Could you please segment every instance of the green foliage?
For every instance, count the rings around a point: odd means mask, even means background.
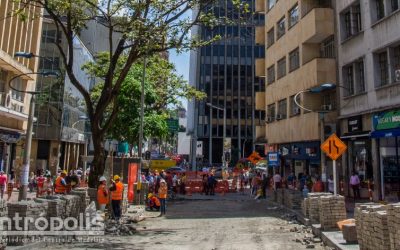
[[[200,99],[205,98],[205,94],[196,90],[192,87],[186,84],[182,77],[177,75],[175,70],[174,65],[163,59],[158,56],[147,59],[146,67],[145,90],[144,129],[144,137],[152,137],[165,138],[169,133],[166,121],[170,116],[173,110],[180,105],[180,99],[185,98],[195,98]],[[138,141],[140,122],[140,112],[141,84],[143,77],[143,62],[133,64],[123,83],[119,94],[116,98],[116,104],[118,107],[119,111],[113,124],[108,132],[108,136],[114,139],[123,140],[135,145]],[[84,69],[101,74],[103,67],[94,67],[94,65],[99,65],[99,61],[94,64],[85,65]],[[103,87],[100,83],[92,91],[92,99],[96,100],[100,97]],[[100,56],[101,63],[108,64],[107,60]],[[109,116],[113,108],[109,108],[104,116]]]

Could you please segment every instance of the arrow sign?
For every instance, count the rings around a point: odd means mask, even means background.
[[[332,159],[332,160],[336,160],[345,152],[347,148],[346,144],[337,137],[336,134],[332,134],[321,146],[321,150],[326,153],[326,155]]]

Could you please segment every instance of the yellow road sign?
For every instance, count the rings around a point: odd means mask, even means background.
[[[332,160],[336,160],[345,152],[347,148],[346,144],[337,137],[336,134],[332,134],[321,146],[321,150],[326,153],[326,155],[332,159]]]

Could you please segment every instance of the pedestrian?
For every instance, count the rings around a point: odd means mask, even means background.
[[[123,184],[120,180],[120,177],[117,175],[116,174],[112,180],[112,185],[109,190],[110,192],[111,190],[111,202],[113,213],[113,215],[114,219],[118,221],[120,219],[121,215],[121,206],[123,198],[123,192],[124,188]]]
[[[185,190],[187,178],[186,175],[186,173],[183,173],[181,178],[181,182],[180,189],[182,195],[185,195],[186,193],[186,188]]]
[[[261,184],[262,190],[262,197],[265,198],[266,198],[266,195],[267,189],[269,185],[269,178],[268,178],[266,173],[263,174],[262,182],[262,186]]]
[[[276,191],[279,188],[281,188],[281,184],[282,178],[280,174],[279,174],[277,170],[275,174],[273,177],[273,178],[275,189]]]
[[[207,183],[208,181],[209,194],[211,195],[215,195],[215,189],[217,182],[217,181],[214,176],[213,172],[211,172],[208,178]]]
[[[43,192],[47,194],[48,195],[52,195],[53,193],[53,183],[50,172],[48,172],[45,177],[46,177],[46,179],[43,184]]]
[[[287,178],[287,182],[289,190],[290,189],[294,189],[295,187],[295,183],[296,177],[294,172],[291,172]]]
[[[206,174],[204,174],[202,179],[203,191],[205,195],[208,195],[209,193],[208,179],[208,175]]]
[[[7,177],[1,169],[0,174],[0,195],[2,200],[3,198],[4,192],[6,188],[7,182]]]
[[[350,186],[352,187],[353,193],[353,197],[354,201],[358,198],[360,198],[360,193],[359,188],[360,180],[358,174],[354,171],[353,170],[352,175],[350,178]]]
[[[107,181],[105,177],[103,176],[102,175],[99,179],[99,184],[97,192],[97,201],[99,206],[99,210],[103,212],[104,212],[106,206],[109,202],[109,193],[107,189],[106,183]]]
[[[333,194],[334,192],[334,184],[333,175],[329,175],[331,176],[328,178],[328,191]]]
[[[251,185],[251,195],[257,195],[257,191],[259,187],[258,187],[257,183],[258,185],[257,175],[255,176],[251,179],[252,184]]]
[[[32,173],[31,171],[29,179],[28,187],[31,193],[32,191],[33,193],[35,186],[36,188],[36,177],[33,171]]]
[[[13,179],[10,175],[10,179],[7,185],[7,194],[8,196],[7,201],[9,201],[12,195],[14,187],[14,177]]]
[[[160,184],[160,188],[159,188],[158,192],[160,203],[161,207],[160,205],[161,212],[160,216],[162,216],[166,214],[166,201],[168,190],[167,184],[166,184],[165,180],[161,180]]]
[[[312,192],[323,192],[324,190],[324,186],[320,178],[318,176],[317,178],[314,184],[313,183]]]
[[[37,193],[36,197],[38,197],[42,196],[43,190],[43,185],[46,179],[43,175],[43,173],[44,172],[40,171],[39,175],[36,179],[37,187]]]
[[[67,187],[68,187],[67,183],[65,179],[67,175],[67,172],[65,170],[61,172],[60,177],[59,175],[55,181],[55,193],[58,194],[66,194],[67,192]]]

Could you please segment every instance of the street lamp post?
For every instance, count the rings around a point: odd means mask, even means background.
[[[17,75],[10,79],[8,83],[10,88],[15,91],[30,94],[32,95],[30,102],[28,119],[25,148],[23,158],[23,168],[21,172],[21,186],[18,201],[26,200],[27,196],[27,192],[29,180],[28,179],[29,175],[30,163],[30,156],[32,140],[33,126],[34,115],[35,101],[35,95],[42,92],[30,91],[23,91],[16,88],[12,86],[12,81],[22,76],[29,75],[41,75],[47,77],[53,76],[58,77],[58,73],[54,72],[33,72],[31,73],[26,73]],[[15,57],[21,56],[16,53]],[[34,56],[30,56],[30,58]]]
[[[221,107],[214,105],[210,103],[206,103],[206,105],[210,107],[218,110],[223,111],[223,144],[222,157],[223,165],[224,169],[226,167],[225,154],[224,149],[224,145],[226,138],[226,107]],[[212,124],[210,124],[210,125],[212,129]],[[210,132],[212,132],[211,130]]]
[[[325,91],[332,90],[336,88],[335,84],[328,83],[324,83],[319,86],[301,91],[297,93],[294,97],[294,101],[297,106],[302,109],[309,112],[315,112],[319,114],[320,116],[320,140],[321,146],[325,139],[325,129],[324,131],[325,123],[325,114],[330,111],[324,111],[320,110],[318,111],[312,110],[301,105],[298,99],[301,94],[306,93],[321,93]],[[326,163],[326,158],[325,154],[321,152],[321,172],[327,177],[326,170],[325,161]],[[337,190],[337,186],[336,165],[334,161],[333,171],[334,179],[334,194],[336,195]]]

